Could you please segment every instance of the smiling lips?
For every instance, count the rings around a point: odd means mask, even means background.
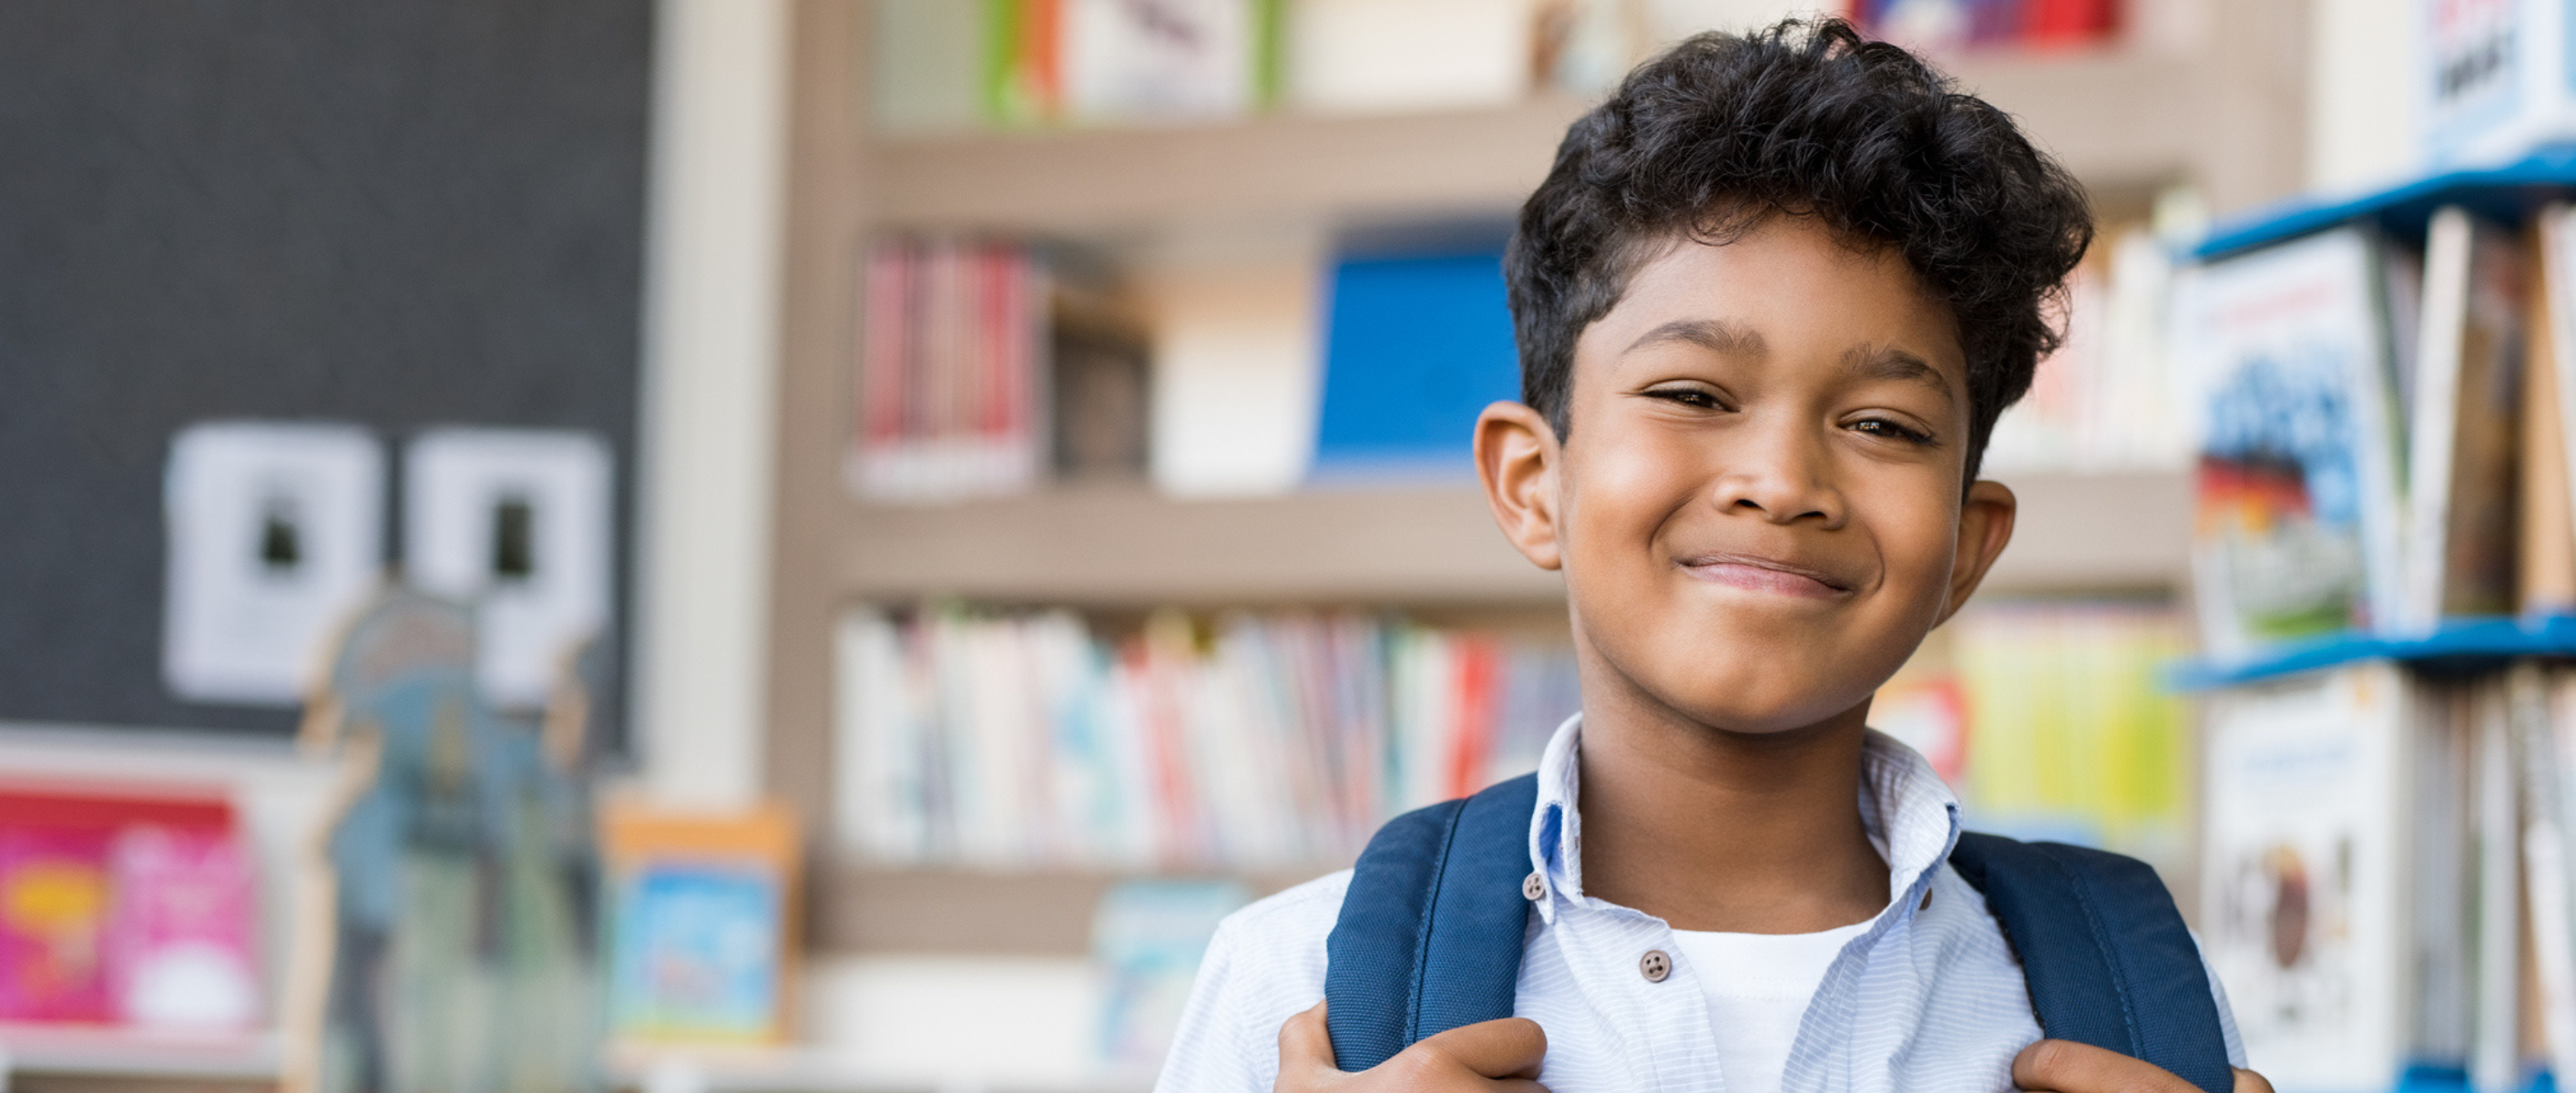
[[[1739,554],[1711,554],[1683,560],[1682,568],[1698,579],[1754,592],[1808,599],[1828,600],[1842,598],[1850,592],[1849,586],[1817,571],[1771,559]]]

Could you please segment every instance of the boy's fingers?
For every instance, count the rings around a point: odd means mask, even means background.
[[[1451,1029],[1420,1041],[1412,1050],[1425,1050],[1450,1059],[1481,1076],[1494,1079],[1538,1079],[1546,1050],[1546,1037],[1539,1024],[1528,1019],[1516,1017],[1487,1021]]]
[[[2233,1093],[2274,1093],[2273,1085],[2261,1075],[2248,1069],[2235,1068]]]
[[[1319,1067],[1324,1070],[1337,1070],[1326,1015],[1326,1003],[1319,1001],[1317,1005],[1292,1016],[1281,1026],[1278,1042],[1282,1074],[1293,1068]]]
[[[2098,1047],[2061,1040],[2042,1040],[2026,1047],[2015,1058],[2011,1071],[2014,1084],[2022,1090],[2055,1093],[2196,1093],[2196,1086],[2153,1064]],[[2237,1093],[2246,1093],[2243,1075],[2251,1072],[2240,1072]]]

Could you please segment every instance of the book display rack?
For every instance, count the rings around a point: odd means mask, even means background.
[[[2255,1056],[2278,1087],[2517,1090],[2576,1069],[2576,943],[2571,943],[2567,806],[2576,739],[2566,663],[2576,657],[2576,541],[2571,541],[2566,446],[2570,199],[2576,199],[2576,153],[2546,146],[2512,163],[2437,173],[2366,195],[2300,199],[2219,227],[2204,240],[2177,305],[2205,422],[2193,552],[2205,654],[2175,667],[2171,682],[2201,694],[2205,717],[2200,932]],[[2264,578],[2294,554],[2306,581]]]

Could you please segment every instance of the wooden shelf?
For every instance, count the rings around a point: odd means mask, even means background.
[[[946,594],[986,602],[1125,606],[1299,603],[1541,605],[1562,600],[1561,581],[1523,560],[1500,535],[1476,486],[1319,489],[1263,499],[1174,500],[1145,489],[1071,489],[935,506],[848,506],[837,561],[845,597],[893,602]],[[2178,473],[2011,476],[2022,501],[2016,536],[1987,585],[2006,592],[2177,588],[2187,571],[2188,481]]]
[[[275,1035],[182,1036],[103,1027],[0,1023],[0,1075],[45,1075],[114,1078],[268,1082],[280,1077],[280,1053]]]
[[[1076,488],[936,506],[850,506],[839,558],[844,590],[851,596],[897,600],[944,594],[988,601],[1124,605],[1307,602],[1551,602],[1561,598],[1560,582],[1522,559],[1496,531],[1483,498],[1472,485],[1441,487],[1331,489],[1254,499],[1174,500],[1146,488]]]
[[[1218,221],[1368,222],[1420,217],[1509,215],[1543,177],[1567,126],[1592,104],[1551,94],[1506,107],[1390,115],[1271,115],[1236,123],[1127,129],[1043,130],[887,138],[865,148],[870,218],[881,226],[999,229],[1061,234],[1101,233]],[[1961,85],[2014,115],[2032,136],[2096,191],[2141,191],[2187,178],[2243,172],[2230,160],[2260,153],[2234,147],[2229,126],[2210,125],[2211,65],[2188,57],[2136,49],[2069,54],[1975,58],[1952,67]]]
[[[1039,131],[909,138],[879,142],[866,154],[872,175],[871,212],[880,225],[987,228],[1076,233],[1212,220],[1298,220],[1508,213],[1543,178],[1555,145],[1588,104],[1554,96],[1495,110],[1368,116],[1270,116],[1233,124],[1145,129]]]
[[[816,906],[823,909],[815,931],[821,950],[840,953],[979,954],[1026,956],[1080,956],[1090,952],[1092,911],[1113,884],[1139,874],[1049,869],[1001,872],[948,868],[896,868],[852,862],[833,862],[820,879]],[[1325,864],[1297,873],[1227,874],[1259,898],[1348,865]]]
[[[796,1045],[744,1050],[622,1049],[610,1052],[606,1069],[610,1088],[649,1093],[1144,1093],[1153,1087],[1153,1074],[1104,1073],[1045,1082],[982,1079],[970,1073],[946,1074],[909,1073],[878,1066],[830,1048]]]

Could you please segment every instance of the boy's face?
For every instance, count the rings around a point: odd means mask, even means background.
[[[1570,435],[1563,445],[1527,407],[1497,403],[1479,424],[1478,461],[1500,521],[1531,560],[1564,571],[1586,673],[1586,702],[1628,703],[1733,732],[1778,732],[1861,712],[1868,697],[1969,592],[2010,534],[2012,495],[1992,482],[1961,491],[1970,420],[1965,361],[1949,314],[1894,252],[1848,248],[1811,220],[1777,215],[1732,244],[1676,243],[1636,272],[1617,306],[1579,335],[1569,397]]]

